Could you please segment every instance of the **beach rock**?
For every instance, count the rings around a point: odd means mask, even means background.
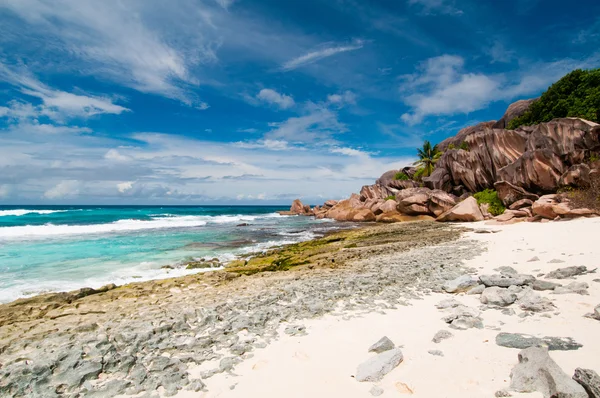
[[[535,262],[540,261],[539,257],[535,256],[530,259],[526,261],[528,262]]]
[[[442,289],[448,293],[457,293],[464,292],[475,286],[479,285],[478,281],[474,280],[470,275],[463,275],[445,283]]]
[[[483,293],[486,287],[482,284],[480,284],[470,289],[465,293],[468,295],[475,295]]]
[[[506,288],[510,286],[519,286],[532,284],[536,278],[531,275],[517,274],[497,274],[495,275],[483,275],[479,277],[480,281],[487,287],[497,286]]]
[[[494,269],[502,274],[507,275],[518,275],[518,271],[513,268],[514,267],[506,266],[502,266],[495,269]]]
[[[392,212],[396,211],[397,204],[395,200],[386,200],[380,207],[381,213]]]
[[[453,335],[450,331],[444,330],[439,330],[434,336],[432,340],[435,343],[439,343],[444,340],[453,337]]]
[[[477,203],[477,200],[473,197],[469,197],[450,209],[440,215],[436,220],[443,222],[455,221],[470,222],[483,221],[484,219],[483,215]]]
[[[511,204],[509,207],[510,210],[518,210],[524,208],[528,208],[532,207],[533,203],[534,202],[530,199],[521,199]]]
[[[503,347],[523,349],[542,345],[546,345],[550,351],[558,350],[559,351],[566,351],[577,350],[583,346],[571,338],[555,337],[543,337],[541,338],[530,335],[517,333],[499,333],[496,337],[496,344]]]
[[[561,196],[554,194],[546,195],[541,197],[533,203],[532,208],[534,214],[552,220],[561,215],[567,214],[571,209],[566,202],[560,202]]]
[[[546,348],[542,347],[531,347],[521,351],[518,356],[519,362],[511,371],[511,389],[516,391],[525,393],[536,392],[541,392],[545,398],[559,397],[566,398],[589,398],[584,388],[566,374],[562,370],[550,357]]]
[[[542,291],[553,290],[556,288],[562,286],[559,284],[555,283],[536,279],[531,285],[532,289],[538,291]]]
[[[306,335],[306,327],[303,325],[290,325],[285,328],[284,333],[289,335],[292,336],[302,336]]]
[[[360,382],[375,382],[379,381],[402,362],[403,358],[402,352],[399,347],[394,349],[381,353],[358,366],[356,376],[356,380]]]
[[[481,295],[480,299],[481,303],[494,306],[504,307],[513,304],[517,299],[517,294],[514,293],[506,289],[494,286],[485,289]]]
[[[402,214],[397,211],[392,211],[394,212],[389,212],[381,214],[376,217],[376,222],[387,223],[405,222],[426,221],[435,221],[435,218],[426,215],[414,216],[410,216]]]
[[[572,293],[582,295],[589,295],[588,291],[589,285],[584,282],[573,282],[565,286],[560,286],[555,288],[552,293],[555,294],[568,294]]]
[[[535,201],[539,199],[539,196],[531,193],[518,186],[516,186],[506,181],[499,181],[494,184],[494,188],[497,192],[499,198],[503,203],[506,206],[510,209],[517,209],[523,207],[530,207],[533,203]],[[517,207],[524,203],[528,203],[531,202],[530,206],[525,206]],[[520,203],[515,208],[511,207],[516,203]]]
[[[439,356],[443,357],[444,355],[442,351],[438,350],[429,350],[428,353],[435,356]]]
[[[376,219],[375,215],[371,210],[367,209],[361,209],[363,210],[358,210],[352,217],[351,221],[358,222],[366,222],[375,221]]]
[[[512,397],[512,394],[505,390],[499,390],[498,392],[497,390],[494,396],[497,398],[508,397]]]
[[[600,377],[595,371],[588,369],[576,368],[574,374],[573,379],[583,387],[588,394],[590,398],[600,398]]]
[[[380,353],[391,350],[391,349],[395,348],[395,344],[387,337],[385,336],[371,346],[368,351],[371,352]]]
[[[402,190],[396,193],[397,210],[401,213],[409,215],[428,215],[437,217],[443,213],[456,205],[456,199],[446,192],[439,190],[433,190],[421,187],[419,188],[410,188]]]
[[[446,299],[441,301],[434,306],[438,309],[443,309],[454,308],[459,306],[462,305],[460,302],[453,298],[449,299]]]
[[[369,392],[373,396],[381,396],[384,392],[384,391],[381,387],[377,386],[372,386],[372,387]]]
[[[552,271],[545,276],[546,279],[565,279],[580,275],[587,274],[587,267],[583,266],[572,266],[570,267],[562,268]]]
[[[585,315],[586,317],[600,321],[600,304],[596,306],[593,313],[589,313]]]
[[[464,316],[460,316],[453,321],[452,322],[449,327],[459,330],[465,330],[473,328],[483,329],[483,323],[480,317],[476,317]]]
[[[447,323],[451,323],[460,317],[472,317],[476,318],[480,316],[480,311],[475,308],[469,307],[461,304],[461,305],[455,307],[451,309],[450,313],[442,319]]]
[[[525,311],[540,312],[545,312],[552,311],[556,308],[553,303],[545,297],[541,297],[539,294],[532,290],[527,290],[519,297],[517,303],[521,309]]]
[[[298,199],[297,199],[293,201],[293,202],[290,209],[290,212],[296,214],[306,214],[307,212],[304,204]]]

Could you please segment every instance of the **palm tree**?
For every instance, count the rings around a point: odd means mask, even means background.
[[[426,177],[430,176],[433,171],[435,164],[441,155],[442,154],[438,149],[438,145],[432,146],[429,141],[425,140],[422,148],[417,148],[419,160],[413,163],[423,169],[422,176]]]

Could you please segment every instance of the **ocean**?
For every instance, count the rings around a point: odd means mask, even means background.
[[[308,240],[340,227],[339,223],[298,216],[280,216],[276,211],[290,208],[262,206],[52,206],[0,206],[0,303],[43,293],[74,290],[83,287],[97,288],[108,283],[122,284],[131,282],[179,276],[202,271],[185,269],[185,264],[191,261],[216,258],[223,262],[244,254],[265,250],[271,247]]]

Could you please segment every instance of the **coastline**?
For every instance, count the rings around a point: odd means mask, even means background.
[[[484,328],[452,332],[455,337],[438,345],[431,343],[432,336],[446,325],[441,319],[445,314],[433,305],[452,296],[441,292],[443,283],[462,274],[490,273],[500,265],[510,265],[524,274],[540,268],[544,273],[569,264],[572,257],[591,268],[599,253],[592,240],[600,219],[585,219],[559,223],[489,226],[482,224],[403,223],[371,226],[331,235],[334,239],[308,263],[290,267],[288,271],[245,274],[236,268],[168,280],[136,283],[69,302],[41,296],[32,302],[0,306],[0,349],[4,384],[0,384],[0,391],[14,392],[29,385],[28,396],[41,396],[58,381],[46,373],[54,360],[54,375],[74,364],[76,379],[66,378],[64,396],[81,392],[93,397],[146,392],[152,396],[209,397],[250,396],[332,396],[342,391],[349,396],[365,396],[374,383],[359,383],[351,377],[359,363],[368,358],[367,347],[386,334],[403,349],[406,361],[378,384],[386,396],[395,396],[405,384],[418,396],[478,397],[492,396],[495,390],[506,388],[518,350],[496,346],[493,339],[501,331],[573,337],[584,346],[578,350],[550,354],[569,373],[573,366],[591,367],[600,353],[592,338],[600,323],[582,316],[600,302],[599,286],[593,273],[577,278],[590,284],[589,295],[546,295],[556,304],[558,315],[507,316],[494,309],[481,310]],[[480,307],[479,296],[463,295],[454,298],[472,307]],[[431,349],[444,350],[444,358],[427,353]],[[541,262],[526,262],[536,254]],[[313,241],[302,249],[315,250]],[[548,263],[556,258],[568,264]],[[286,257],[285,248],[274,254]],[[500,232],[480,234],[484,229]]]

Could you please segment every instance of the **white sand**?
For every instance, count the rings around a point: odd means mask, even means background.
[[[441,319],[445,313],[435,308],[435,304],[451,295],[433,294],[422,300],[414,300],[410,306],[378,313],[367,314],[347,320],[332,315],[302,322],[307,328],[308,336],[291,337],[281,333],[281,338],[264,349],[254,351],[254,357],[238,365],[233,374],[218,374],[205,381],[209,391],[196,393],[181,391],[177,397],[371,397],[369,391],[374,384],[384,389],[383,398],[410,395],[407,386],[415,397],[493,397],[497,390],[508,388],[510,371],[517,361],[518,350],[495,345],[495,337],[501,331],[533,334],[540,337],[547,336],[572,337],[584,346],[576,351],[551,351],[550,356],[570,375],[576,367],[587,367],[600,372],[600,321],[584,318],[600,301],[600,283],[591,281],[600,277],[600,271],[596,274],[581,275],[575,279],[590,284],[589,296],[573,294],[559,295],[539,292],[553,301],[559,313],[548,318],[539,315],[523,318],[501,314],[497,309],[482,312],[485,328],[462,331],[450,329]],[[600,219],[583,219],[567,222],[541,223],[523,223],[505,226],[467,225],[501,231],[494,234],[467,234],[465,238],[486,242],[489,250],[465,265],[480,269],[481,273],[497,273],[492,270],[503,265],[511,266],[521,273],[535,274],[573,265],[584,265],[592,269],[600,265]],[[353,377],[358,365],[372,356],[366,349],[383,336],[387,336],[398,345],[403,346],[404,362],[378,383],[359,383]],[[455,336],[436,345],[431,340],[434,334],[441,329],[450,330]],[[479,296],[454,296],[466,305],[479,307]],[[429,355],[428,350],[442,350],[445,357]],[[512,396],[542,397],[541,394],[516,394]],[[561,264],[547,263],[554,259],[564,260]],[[573,280],[555,281],[566,285]],[[528,262],[535,255],[540,261]],[[521,313],[516,305],[512,305],[516,312]]]

